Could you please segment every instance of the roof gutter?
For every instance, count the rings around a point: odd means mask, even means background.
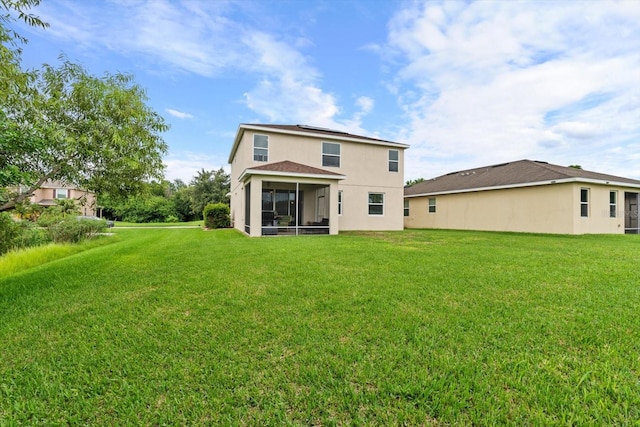
[[[321,174],[315,174],[297,173],[291,172],[273,171],[254,169],[246,169],[240,176],[237,180],[242,181],[249,177],[254,175],[271,176],[297,178],[325,179],[334,180],[341,180],[346,179],[346,176],[337,174],[333,175]]]

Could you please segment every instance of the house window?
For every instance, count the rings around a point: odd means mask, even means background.
[[[343,200],[343,191],[341,190],[339,191],[338,192],[338,215],[342,216],[342,212],[343,206],[342,208]]]
[[[617,214],[617,191],[610,191],[610,201],[609,205],[610,209],[609,208],[611,218],[616,218]]]
[[[589,215],[589,189],[587,188],[581,188],[580,193],[580,205],[581,217],[588,217]]]
[[[55,189],[55,199],[64,199],[68,198],[68,193],[67,189]]]
[[[436,213],[436,198],[429,198],[428,201],[428,212],[431,213]]]
[[[263,135],[255,134],[253,137],[253,155],[254,161],[258,161],[267,162],[268,160],[268,135]]]
[[[398,172],[399,170],[399,151],[397,150],[389,150],[388,153],[388,168],[389,172]]]
[[[384,193],[368,193],[368,211],[369,215],[384,215]]]
[[[406,199],[404,201],[404,217],[408,217],[409,215],[409,201],[410,200]]]
[[[322,142],[322,166],[333,167],[340,167],[340,144],[334,143]]]

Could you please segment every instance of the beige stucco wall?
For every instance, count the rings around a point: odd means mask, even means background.
[[[78,206],[78,210],[81,215],[85,215],[92,216],[96,215],[96,210],[97,204],[96,195],[93,193],[67,187],[68,198],[75,200]],[[38,188],[33,194],[29,200],[33,203],[38,203],[43,200],[55,200],[55,194],[56,188],[65,188],[63,187],[51,187],[47,188]]]
[[[237,229],[244,229],[244,221],[240,219],[244,214],[244,202],[242,194],[243,184],[238,179],[246,169],[286,160],[334,172],[346,176],[330,189],[332,219],[331,226],[337,221],[339,230],[402,230],[404,225],[402,214],[404,191],[404,149],[400,147],[348,141],[302,135],[290,135],[246,129],[231,163],[231,214]],[[340,167],[330,167],[322,166],[322,141],[341,144]],[[253,160],[253,134],[269,135],[269,143],[268,162],[258,162]],[[368,215],[368,192],[384,193],[385,197],[384,215],[379,216]],[[388,172],[388,153],[390,149],[397,150],[399,155],[399,172]],[[337,190],[343,191],[343,213],[338,217],[337,210]]]
[[[582,234],[593,233],[620,234],[624,233],[624,188],[588,183],[566,183],[528,187],[431,196],[436,198],[436,213],[428,213],[428,197],[409,198],[409,216],[404,218],[405,228],[436,228],[569,234]],[[584,218],[580,216],[580,188],[590,188],[589,217]],[[618,214],[616,218],[609,218],[609,191],[618,191]]]

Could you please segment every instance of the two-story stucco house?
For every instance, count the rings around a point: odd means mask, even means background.
[[[341,230],[403,230],[404,164],[404,151],[409,145],[316,127],[300,125],[241,124],[238,129],[229,158],[231,166],[231,218],[233,226],[251,236],[286,234],[336,234]]]
[[[70,185],[59,181],[47,181],[41,185],[41,187],[34,191],[30,198],[31,202],[44,207],[56,206],[56,200],[63,199],[73,199],[78,207],[78,212],[82,215],[95,216],[97,205],[95,193],[87,190],[81,189],[74,185]]]

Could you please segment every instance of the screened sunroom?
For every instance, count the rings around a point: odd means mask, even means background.
[[[240,219],[244,224],[244,232],[251,236],[300,235],[317,234],[337,234],[339,205],[338,192],[338,181],[345,177],[335,173],[290,162],[281,162],[246,170],[241,178],[244,182],[244,214]]]

